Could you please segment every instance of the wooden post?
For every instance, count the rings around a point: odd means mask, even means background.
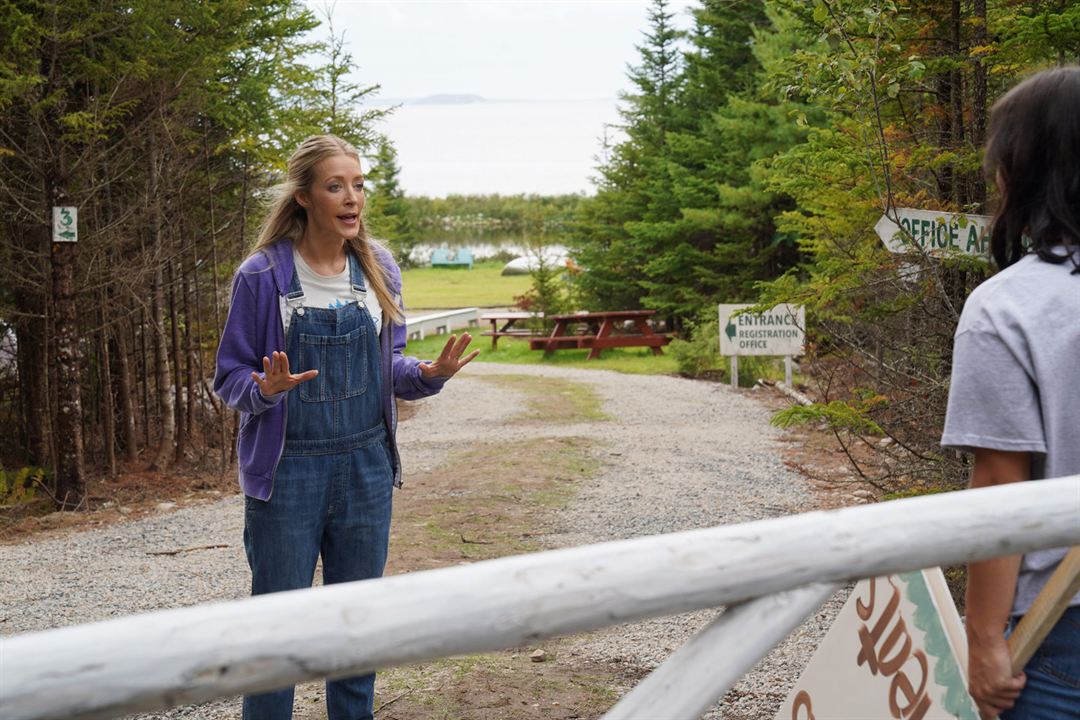
[[[1069,551],[1038,595],[1030,608],[1008,639],[1013,674],[1021,672],[1027,663],[1065,611],[1071,600],[1080,590],[1080,545]]]
[[[738,357],[732,354],[730,363],[731,387],[734,388],[738,388]]]
[[[785,377],[785,384],[789,387],[791,387],[793,383],[793,361],[792,356],[789,355],[784,357]]]

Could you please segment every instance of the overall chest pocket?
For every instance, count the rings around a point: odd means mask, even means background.
[[[302,370],[318,369],[318,377],[299,385],[300,400],[307,402],[320,402],[340,400],[363,394],[368,385],[366,327],[360,326],[346,334],[329,336],[301,334],[299,340]]]

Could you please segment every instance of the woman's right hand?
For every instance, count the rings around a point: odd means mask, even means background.
[[[290,374],[289,369],[289,361],[285,352],[274,351],[271,358],[263,357],[264,377],[253,371],[252,376],[265,398],[291,389],[302,382],[315,378],[318,374],[318,370],[311,370],[298,374]]]
[[[1003,635],[999,633],[996,637],[982,641],[974,641],[969,634],[969,691],[977,706],[983,720],[992,720],[1005,711],[1012,708],[1023,689],[1026,682],[1026,676],[1023,672],[1014,676],[1012,672],[1008,645]]]

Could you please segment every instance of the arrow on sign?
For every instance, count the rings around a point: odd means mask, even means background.
[[[737,328],[735,324],[730,319],[725,329],[725,333],[730,340],[734,340],[737,333]]]
[[[895,219],[884,214],[875,226],[875,230],[888,250],[894,253],[909,253],[921,250],[932,255],[959,254],[987,257],[990,217],[982,215],[969,215],[905,208],[895,208]]]

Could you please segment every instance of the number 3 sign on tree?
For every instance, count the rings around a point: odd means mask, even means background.
[[[67,207],[53,206],[53,242],[77,242],[78,235],[77,222],[77,207]]]

